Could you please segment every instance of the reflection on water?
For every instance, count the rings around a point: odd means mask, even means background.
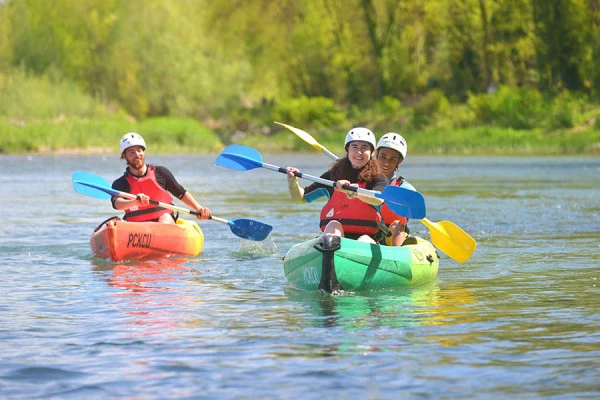
[[[126,337],[149,336],[158,334],[177,326],[180,322],[181,317],[178,310],[185,305],[187,298],[182,291],[182,284],[190,279],[189,268],[185,266],[186,258],[165,257],[157,260],[145,260],[122,263],[113,263],[93,258],[92,263],[94,272],[100,275],[109,286],[120,290],[111,293],[115,298],[127,298],[129,304],[124,304],[119,300],[122,315],[126,318],[123,321],[132,326],[140,325],[146,328],[139,332],[134,329],[127,329]]]
[[[425,323],[431,311],[438,301],[439,288],[436,284],[432,283],[426,286],[403,290],[374,292],[365,294],[346,293],[338,295],[332,295],[321,291],[303,292],[290,288],[286,289],[286,294],[288,298],[303,305],[306,310],[319,317],[314,322],[323,327],[337,326],[347,329],[364,329],[382,326],[393,327],[399,327]]]
[[[301,307],[296,323],[301,324],[309,323],[316,328],[325,329],[321,332],[314,334],[312,338],[306,338],[307,346],[298,348],[296,352],[310,358],[319,357],[349,357],[371,355],[382,352],[396,354],[401,357],[409,348],[420,347],[426,342],[429,346],[454,347],[466,343],[473,334],[469,332],[461,332],[457,335],[436,334],[457,325],[468,323],[476,323],[478,318],[478,301],[469,288],[455,288],[447,290],[437,282],[418,287],[391,291],[381,291],[361,294],[347,293],[340,295],[332,295],[320,291],[310,292],[302,292],[288,287],[285,292],[287,298]]]
[[[159,285],[165,283],[176,280],[184,275],[188,271],[183,265],[187,260],[186,258],[168,257],[155,260],[138,260],[122,263],[114,263],[94,258],[92,261],[93,271],[99,273],[104,276],[107,283],[111,286],[127,290],[133,295],[143,292],[153,292],[168,291],[168,285]]]
[[[449,325],[475,318],[478,312],[476,305],[477,300],[473,295],[473,290],[466,288],[441,289],[438,282],[433,282],[419,287],[395,290],[378,291],[358,294],[346,292],[340,295],[333,295],[320,291],[304,292],[291,288],[286,288],[286,294],[288,298],[303,305],[305,309],[318,316],[322,317],[317,320],[319,325],[324,327],[335,326],[353,329],[359,329],[385,326],[390,327],[400,327],[424,325]]]

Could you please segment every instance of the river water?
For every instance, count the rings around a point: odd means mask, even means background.
[[[240,173],[214,165],[214,156],[154,156],[148,152],[147,161],[168,166],[183,185],[219,218],[253,218],[274,225],[273,234],[263,243],[243,241],[232,234],[227,225],[208,220],[201,223],[206,238],[203,254],[194,258],[114,264],[92,259],[88,241],[94,227],[115,213],[108,202],[75,193],[70,180],[74,171],[92,172],[112,181],[124,170],[117,156],[0,156],[3,220],[0,229],[0,397],[4,399],[256,399],[427,399],[510,398],[589,399],[600,398],[600,162],[598,158],[552,157],[484,157],[410,156],[402,172],[425,196],[430,221],[450,220],[470,234],[479,244],[472,258],[461,265],[442,254],[437,282],[416,289],[346,294],[334,297],[319,293],[304,293],[287,288],[281,259],[292,245],[315,236],[321,201],[301,206],[290,202],[284,175],[263,168]],[[329,160],[321,155],[263,154],[264,162],[281,166],[292,165],[314,176],[325,170]],[[412,220],[412,233],[429,238],[427,227]]]

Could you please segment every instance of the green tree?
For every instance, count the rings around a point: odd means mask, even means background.
[[[12,10],[5,3],[0,3],[0,75],[3,71],[7,71],[10,67],[12,63],[13,57],[11,38],[11,34],[13,29],[11,16]]]
[[[589,49],[590,41],[593,37],[591,31],[592,25],[584,15],[589,15],[587,0],[555,0],[553,1],[533,1],[534,18],[538,40],[537,55],[542,90],[552,93],[556,93],[564,88],[569,90],[580,91],[585,90],[585,74],[582,68],[582,61],[589,57],[585,55]]]
[[[12,61],[13,65],[24,65],[27,70],[40,74],[44,73],[50,66],[60,66],[63,58],[63,51],[61,44],[63,18],[58,7],[54,7],[52,2],[41,0],[21,0],[19,1],[12,1],[4,5],[5,10],[11,18],[10,28],[11,34]]]

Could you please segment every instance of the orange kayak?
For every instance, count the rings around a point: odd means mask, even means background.
[[[118,261],[137,259],[162,257],[168,255],[196,256],[202,252],[204,236],[198,224],[194,221],[179,219],[176,224],[166,224],[155,222],[127,222],[117,217],[113,217],[99,225],[94,231],[90,240],[90,244],[94,257]]]

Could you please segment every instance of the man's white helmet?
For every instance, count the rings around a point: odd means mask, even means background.
[[[141,146],[146,151],[146,144],[142,136],[134,132],[130,132],[125,134],[120,141],[120,149],[121,155],[128,148],[134,146]]]
[[[353,141],[363,141],[367,142],[372,145],[372,150],[375,150],[376,143],[375,136],[372,131],[366,128],[362,127],[358,127],[352,129],[347,133],[345,141],[345,149],[348,150],[348,144]]]
[[[397,151],[401,154],[403,160],[406,158],[407,150],[407,144],[405,139],[400,135],[396,133],[390,132],[381,137],[377,145],[377,149],[384,147],[390,148]]]

